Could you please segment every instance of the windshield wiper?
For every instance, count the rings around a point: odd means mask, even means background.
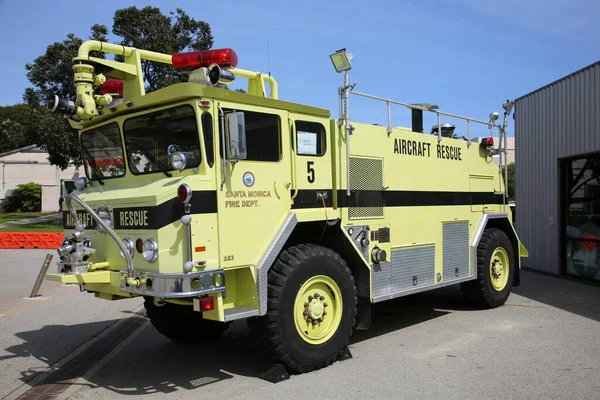
[[[138,151],[139,151],[153,164],[164,174],[168,177],[172,177],[171,173],[167,172],[168,166],[167,166],[155,158],[152,153],[148,151],[144,148],[131,139],[126,142],[127,148],[131,145]]]
[[[82,146],[82,151],[85,159],[90,165],[92,171],[96,177],[98,182],[102,185],[104,185],[103,181],[104,177],[103,175],[98,168],[96,164],[96,162],[94,158],[87,147],[85,146],[86,145]]]

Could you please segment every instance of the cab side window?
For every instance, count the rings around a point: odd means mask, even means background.
[[[295,123],[296,138],[295,142],[296,148],[296,152],[298,155],[311,156],[321,156],[325,154],[326,150],[326,132],[324,127],[320,123],[296,120]]]
[[[213,127],[212,123],[213,123],[212,115],[208,112],[204,112],[202,115],[202,127],[204,138],[206,155],[207,159],[207,163],[211,169],[214,163]]]
[[[243,110],[244,115],[247,156],[245,161],[255,161],[278,162],[281,158],[281,122],[278,115],[247,111]],[[223,145],[220,149],[221,158],[223,156]],[[224,110],[226,113],[235,110]],[[221,123],[219,118],[219,125]]]

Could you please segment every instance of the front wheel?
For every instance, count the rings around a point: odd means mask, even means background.
[[[356,291],[353,277],[344,260],[335,252],[325,247],[314,245],[298,245],[285,250],[279,257],[269,272],[268,283],[268,309],[265,320],[267,340],[276,362],[283,364],[289,372],[302,373],[325,367],[335,361],[340,355],[347,344],[353,328],[356,311]]]
[[[494,308],[503,305],[506,301],[512,288],[515,264],[515,257],[511,242],[508,236],[504,231],[494,228],[489,228],[484,231],[477,250],[477,280],[466,282],[461,285],[464,296],[471,302],[482,308]]]
[[[218,340],[229,325],[228,323],[204,319],[202,313],[193,311],[191,306],[178,305],[167,302],[157,305],[152,297],[145,297],[144,305],[149,319],[153,326],[163,335],[170,339],[182,344],[194,344]]]

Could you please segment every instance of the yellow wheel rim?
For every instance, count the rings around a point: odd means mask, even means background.
[[[508,282],[509,276],[510,267],[510,263],[508,255],[504,248],[499,247],[494,250],[490,262],[490,276],[492,285],[494,289],[498,291],[502,291],[506,286]]]
[[[313,276],[304,283],[297,294],[294,305],[294,319],[296,328],[298,333],[303,340],[310,344],[317,345],[324,343],[334,335],[340,325],[342,317],[343,303],[340,289],[334,280],[327,276],[320,275],[318,276]]]

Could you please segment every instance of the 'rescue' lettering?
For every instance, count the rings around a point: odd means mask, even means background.
[[[461,155],[461,148],[456,146],[451,146],[437,144],[437,157],[442,159],[457,160],[462,160]]]
[[[121,227],[148,227],[148,214],[147,210],[137,210],[135,211],[119,211],[119,221]]]

